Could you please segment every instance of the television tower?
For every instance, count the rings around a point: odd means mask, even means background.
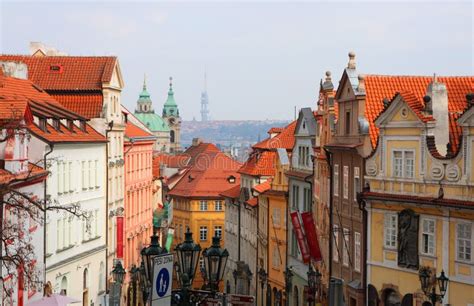
[[[201,121],[204,122],[209,121],[209,110],[208,108],[209,100],[207,92],[207,75],[205,72],[204,77],[204,89],[202,93],[201,94]]]

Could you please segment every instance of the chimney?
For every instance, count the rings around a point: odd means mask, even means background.
[[[355,56],[355,54],[352,50],[351,53],[350,51],[348,55],[349,57],[349,61],[347,67],[349,69],[356,69]]]
[[[202,139],[200,138],[193,138],[192,142],[192,146],[197,146],[202,143]]]
[[[431,104],[433,116],[436,121],[435,126],[432,132],[435,136],[436,147],[438,151],[441,155],[445,156],[447,152],[447,145],[449,142],[449,124],[448,101],[448,94],[447,89],[445,84],[438,82],[436,74],[434,74],[432,82],[428,86],[427,90],[427,94],[431,99]]]
[[[364,92],[365,94],[365,79],[363,75],[359,74],[358,77],[359,85],[358,83],[357,91],[360,92]]]
[[[28,69],[26,64],[21,62],[7,61],[0,61],[0,67],[2,71],[3,76],[10,77],[12,77],[20,79],[28,79]]]

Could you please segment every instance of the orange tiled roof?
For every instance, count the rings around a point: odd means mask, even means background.
[[[32,122],[31,111],[28,106],[28,100],[21,98],[10,98],[0,97],[0,120],[4,121],[5,120],[20,120],[26,117],[30,117],[29,118]]]
[[[418,118],[424,122],[426,122],[434,120],[433,116],[427,116],[423,114],[424,104],[411,92],[407,91],[403,91],[399,93],[402,97],[403,99],[413,111],[417,116]]]
[[[158,159],[153,158],[152,163],[152,173],[154,178],[159,178],[160,176],[160,164]]]
[[[75,94],[67,94],[52,92],[51,95],[65,107],[70,110],[83,116],[86,118],[99,118],[101,115],[103,103],[103,98],[102,93],[98,92],[83,92]]]
[[[259,193],[263,193],[271,189],[271,180],[268,180],[264,182],[253,187],[253,189]]]
[[[125,136],[129,138],[138,137],[152,137],[154,136],[140,128],[129,121],[126,123]]]
[[[22,62],[26,64],[28,68],[28,78],[43,88],[48,91],[79,91],[102,90],[102,84],[110,82],[112,78],[112,74],[118,58],[111,56],[100,56],[96,57],[92,56],[37,56],[15,55],[0,55],[0,61],[13,61]]]
[[[19,102],[22,106],[25,100],[28,102],[28,106],[33,115],[43,118],[65,119],[85,121],[85,118],[65,108],[52,97],[39,87],[29,80],[25,80],[9,77],[0,76],[0,103],[10,101],[10,105],[14,99]],[[59,124],[59,131],[49,124],[46,125],[46,131],[43,131],[30,119],[27,126],[30,131],[37,136],[47,142],[106,142],[105,137],[100,134],[89,125],[85,124],[85,132],[78,127],[74,123],[71,130],[63,124]]]
[[[238,173],[254,176],[271,176],[275,175],[275,169],[276,151],[254,151],[250,156],[243,166],[239,169]]]
[[[239,198],[240,194],[240,184],[235,186],[234,186],[227,190],[221,193],[221,196],[229,198],[235,199]]]
[[[193,162],[189,167],[186,173],[169,193],[171,196],[206,198],[210,198],[221,197],[221,193],[236,185],[240,185],[240,177],[237,172],[241,164],[226,155],[220,151],[216,152],[213,147],[206,144],[199,144],[195,151],[200,153],[195,156],[192,156]],[[235,183],[230,183],[228,179],[231,175],[235,177]]]
[[[296,126],[296,120],[295,120],[283,128],[281,132],[277,135],[272,138],[268,138],[254,145],[253,144],[253,148],[258,149],[271,149],[284,148],[288,150],[292,150],[295,141],[294,134]]]
[[[390,99],[398,92],[409,91],[421,102],[423,97],[426,94],[427,86],[433,79],[432,77],[418,76],[396,76],[374,75],[366,75],[364,79],[366,95],[365,109],[365,115],[369,123],[369,129],[372,145],[375,146],[377,141],[379,131],[375,126],[375,120],[384,109],[383,102],[384,97]],[[450,120],[450,140],[455,151],[459,144],[459,137],[461,134],[461,130],[455,121],[467,106],[465,95],[470,92],[474,92],[474,77],[438,77],[437,80],[446,85],[448,93],[448,108]]]
[[[12,183],[15,183],[15,181],[27,183],[28,182],[34,180],[38,178],[46,179],[48,172],[42,168],[34,164],[28,163],[28,172],[20,173],[15,175],[8,171],[4,169],[0,169],[0,185],[4,185]]]
[[[252,198],[247,201],[246,200],[246,204],[252,207],[256,207],[258,204],[258,198],[256,197],[254,197]]]

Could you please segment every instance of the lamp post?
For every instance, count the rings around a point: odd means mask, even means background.
[[[130,272],[131,276],[132,286],[132,292],[133,296],[132,305],[136,306],[135,305],[137,304],[137,297],[136,299],[137,291],[137,284],[139,277],[139,268],[138,268],[134,265],[132,265],[132,267],[129,272]]]
[[[148,300],[149,291],[148,293],[149,288],[148,285],[148,281],[146,277],[145,266],[143,261],[142,261],[139,268],[138,267],[139,272],[138,274],[140,286],[140,288],[142,292],[142,296],[143,304],[146,305],[146,301]]]
[[[159,244],[159,237],[154,233],[151,237],[151,242],[149,246],[143,248],[141,251],[143,270],[141,268],[142,284],[142,289],[146,289],[143,292],[146,296],[145,305],[150,295],[151,290],[151,286],[153,283],[153,266],[154,258],[160,255],[167,253],[165,249],[161,248]]]
[[[432,270],[428,267],[421,267],[419,271],[419,277],[422,289],[424,293],[430,300],[433,306],[438,302],[442,303],[442,301],[446,293],[449,281],[449,278],[446,277],[444,271],[441,271],[441,275],[433,280],[432,274]],[[436,283],[439,288],[440,294],[436,294]]]
[[[286,304],[287,306],[289,305],[290,295],[292,287],[292,282],[293,272],[291,267],[287,267],[284,273],[285,281],[286,302]]]
[[[203,251],[204,263],[206,273],[206,277],[209,283],[209,287],[213,293],[218,290],[219,282],[222,280],[224,273],[229,254],[227,250],[220,247],[220,237],[214,236],[212,239],[212,244],[210,248],[207,248]]]
[[[310,305],[314,305],[316,292],[320,284],[321,278],[321,274],[318,269],[315,270],[312,264],[310,264],[307,272],[308,284],[309,292],[310,296],[308,300]]]
[[[267,274],[265,270],[261,267],[258,272],[258,275],[260,279],[261,289],[261,305],[264,306],[264,287],[267,281]]]
[[[109,303],[113,306],[118,306],[120,305],[121,295],[121,289],[124,279],[126,272],[122,265],[120,261],[117,261],[112,271],[113,281],[114,279],[113,293],[110,298],[111,299],[111,303]]]

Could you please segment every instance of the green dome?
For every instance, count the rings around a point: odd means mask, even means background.
[[[139,119],[145,126],[153,132],[169,132],[170,130],[168,124],[158,115],[154,113],[139,113],[135,112],[135,117]]]
[[[168,93],[168,97],[164,105],[163,110],[163,117],[167,117],[171,116],[178,117],[179,115],[179,110],[174,98],[174,93],[172,87],[172,79],[170,76],[170,87]]]

